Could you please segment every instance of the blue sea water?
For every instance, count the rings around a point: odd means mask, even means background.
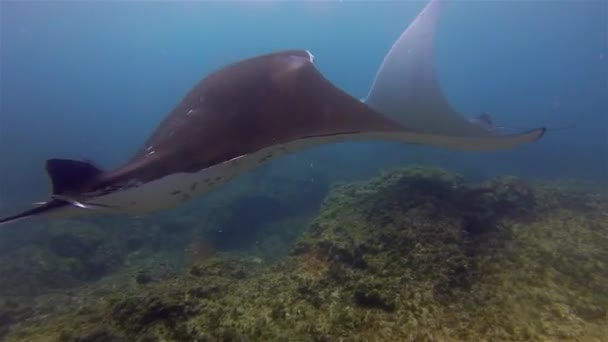
[[[12,282],[39,286],[40,294],[55,286],[69,288],[73,277],[85,283],[129,268],[127,261],[150,252],[149,263],[158,267],[157,259],[181,253],[191,239],[212,239],[217,249],[251,248],[276,220],[288,222],[281,227],[303,223],[288,221],[292,216],[305,221],[324,199],[330,183],[370,178],[383,170],[415,164],[438,166],[476,181],[502,175],[514,175],[530,181],[570,179],[598,184],[608,190],[608,0],[520,0],[484,1],[446,0],[436,36],[436,71],[444,94],[457,111],[472,118],[484,112],[491,113],[496,125],[511,133],[545,125],[549,130],[541,140],[503,152],[467,152],[383,142],[352,142],[323,146],[289,155],[257,169],[214,193],[229,192],[240,186],[242,179],[283,190],[289,200],[282,202],[271,196],[261,196],[247,188],[234,197],[189,202],[183,212],[163,212],[149,220],[119,217],[114,221],[69,221],[52,226],[45,220],[20,222],[22,230],[0,229],[0,258],[16,262],[0,268],[0,322],[0,340],[6,332],[2,326],[18,322],[3,312]],[[231,62],[283,49],[307,49],[314,54],[316,67],[333,83],[358,99],[366,96],[379,64],[391,46],[428,1],[60,1],[22,1],[0,0],[0,217],[30,208],[31,202],[46,200],[51,187],[43,166],[48,158],[88,159],[108,170],[118,166],[132,156],[164,117],[201,78]],[[598,241],[605,208],[601,206],[588,220],[568,221],[582,241]],[[542,250],[557,261],[551,267],[575,278],[584,253],[561,246],[555,253],[567,252],[563,259]],[[197,207],[211,205],[211,212],[226,203],[237,213],[216,227],[206,227]],[[598,262],[583,265],[597,283],[605,273],[605,253],[590,248]],[[270,236],[260,249],[293,242],[302,227]],[[604,285],[589,298],[603,298]],[[25,311],[14,317],[35,317],[36,313]],[[584,235],[593,230],[597,238]],[[593,310],[584,313],[595,319]]]
[[[109,169],[120,164],[133,153],[164,116],[202,76],[224,65],[254,55],[289,48],[306,48],[315,55],[318,68],[334,83],[356,97],[365,97],[378,66],[395,39],[425,5],[425,1],[275,1],[231,2],[195,1],[1,1],[0,118],[0,211],[14,208],[45,196],[50,189],[43,168],[44,160],[53,157],[88,158]],[[574,128],[549,132],[541,141],[511,151],[486,153],[455,152],[383,143],[355,143],[330,146],[297,155],[312,162],[324,154],[340,169],[340,159],[359,159],[362,174],[382,166],[412,162],[436,163],[475,176],[509,174],[545,178],[607,179],[608,175],[607,6],[605,1],[571,1],[453,1],[446,4],[437,34],[436,53],[437,73],[447,98],[457,110],[472,117],[482,112],[492,113],[498,125],[517,130],[541,126],[556,127],[576,123]]]

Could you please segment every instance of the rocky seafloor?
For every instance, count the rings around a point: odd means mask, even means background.
[[[0,255],[0,337],[8,341],[453,341],[608,341],[608,199],[598,186],[560,183],[528,183],[515,177],[499,177],[479,183],[466,182],[463,177],[435,168],[411,167],[386,172],[369,181],[333,185],[314,220],[295,220],[288,215],[273,223],[283,228],[292,224],[305,227],[291,232],[295,240],[284,257],[272,259],[217,248],[219,244],[228,244],[229,238],[216,239],[209,230],[209,241],[192,242],[195,220],[167,228],[150,222],[103,231],[94,224],[80,224],[75,228],[64,225],[30,233],[31,243]],[[269,248],[283,240],[276,238],[260,242]],[[240,206],[221,217],[234,215],[247,210]],[[183,249],[185,254],[178,256],[173,251]],[[218,222],[217,215],[205,222]],[[166,239],[168,229],[175,239]]]

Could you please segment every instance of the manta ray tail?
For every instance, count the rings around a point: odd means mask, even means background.
[[[417,134],[404,134],[399,140],[405,142],[429,144],[444,147],[468,150],[495,150],[509,148],[539,139],[545,132],[544,127],[517,134],[502,135],[482,124],[469,120],[455,111],[443,95],[435,73],[434,58],[434,37],[442,4],[442,0],[431,0],[423,10],[399,37],[385,57],[377,73],[367,97],[364,102],[374,109],[412,129]]]
[[[90,206],[82,203],[72,198],[69,194],[77,194],[98,177],[103,171],[89,162],[64,159],[51,159],[46,162],[46,169],[52,183],[52,200],[42,203],[36,207],[12,216],[0,218],[0,225],[10,223],[36,215],[47,214],[57,209],[70,205],[81,208],[89,208]]]

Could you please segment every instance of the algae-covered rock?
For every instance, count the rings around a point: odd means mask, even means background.
[[[94,329],[78,333],[65,333],[59,336],[58,339],[63,342],[127,342],[130,340],[118,334],[106,327],[96,327]]]
[[[57,315],[39,326],[25,325],[10,331],[9,339],[33,341],[33,336],[58,336],[64,340],[125,339],[131,341],[484,341],[524,340],[601,341],[608,335],[608,252],[608,202],[605,197],[576,193],[574,202],[569,196],[570,191],[556,186],[537,186],[513,177],[500,177],[477,184],[468,183],[464,178],[439,169],[413,167],[387,172],[367,182],[334,185],[319,214],[299,237],[287,256],[274,263],[261,262],[258,258],[219,253],[203,258],[179,275],[105,291],[94,300],[89,297],[78,305],[81,310]]]
[[[83,259],[92,255],[103,241],[105,238],[102,228],[93,224],[82,223],[75,226],[71,226],[63,224],[59,224],[51,225],[38,240],[47,247],[52,252],[58,256],[63,257],[70,257]]]
[[[89,281],[96,280],[120,267],[126,254],[121,243],[105,233],[101,226],[89,223],[69,224],[60,220],[59,222],[48,225],[47,229],[40,231],[34,242],[12,250],[0,257],[0,276],[3,280],[0,284],[0,295],[31,295],[48,292],[48,290],[67,289],[84,284]]]

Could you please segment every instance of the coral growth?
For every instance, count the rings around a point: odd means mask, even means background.
[[[438,169],[413,167],[387,172],[368,182],[335,185],[324,202],[320,213],[293,245],[288,256],[274,263],[266,263],[257,258],[219,253],[205,256],[193,264],[184,275],[153,281],[132,282],[117,290],[100,293],[108,284],[95,286],[79,294],[78,310],[56,315],[42,323],[13,325],[7,339],[29,341],[55,339],[65,341],[330,341],[336,340],[373,341],[583,340],[602,341],[608,334],[608,203],[603,195],[562,190],[558,185],[533,186],[515,177],[500,177],[478,184],[469,184],[461,177]],[[18,322],[19,310],[0,315],[5,326]],[[84,242],[71,249],[79,254],[89,250]]]
[[[213,245],[207,241],[203,239],[196,239],[188,244],[184,250],[184,256],[185,258],[184,263],[186,267],[192,267],[214,256],[216,251]]]

